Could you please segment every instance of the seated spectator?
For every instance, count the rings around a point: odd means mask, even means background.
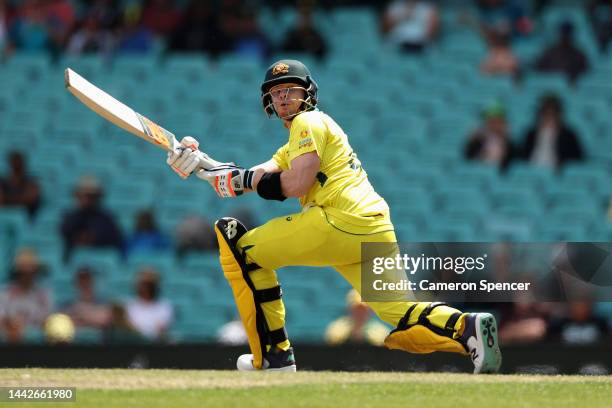
[[[75,276],[75,284],[77,291],[77,298],[63,308],[65,314],[69,316],[76,327],[106,328],[110,323],[111,319],[111,306],[98,299],[95,293],[93,271],[88,267],[84,266],[79,268]]]
[[[552,321],[550,326],[549,333],[551,339],[558,342],[569,345],[586,345],[607,342],[609,339],[609,328],[606,319],[596,315],[593,310],[592,303],[588,301],[574,301],[567,304],[565,313],[559,318]]]
[[[178,226],[176,229],[176,239],[177,251],[179,255],[183,254],[189,251],[212,251],[217,249],[217,242],[215,233],[211,223],[202,217],[197,215],[190,215],[185,218]]]
[[[177,7],[176,2],[169,0],[147,0],[144,6],[142,20],[143,24],[157,36],[165,37],[174,32],[181,22],[183,17],[182,13],[179,7]]]
[[[248,344],[248,338],[242,322],[239,318],[228,322],[221,326],[217,332],[217,340],[219,344],[226,345],[244,345]]]
[[[367,304],[361,301],[361,297],[358,292],[353,289],[347,294],[346,300],[347,300],[348,315],[339,318],[328,325],[325,335],[326,342],[331,345],[337,345],[347,343],[364,343],[379,346],[383,346],[385,337],[389,334],[389,328],[375,318]]]
[[[61,232],[64,240],[65,250],[65,256],[68,257],[74,248],[80,246],[102,248],[114,247],[121,251],[123,242],[121,233],[113,215],[102,208],[101,203],[103,196],[103,190],[97,179],[91,176],[83,176],[78,183],[75,190],[76,207],[64,214],[61,225]]]
[[[132,6],[127,8],[124,14],[123,23],[119,31],[117,48],[117,52],[125,54],[145,54],[151,51],[153,47],[153,34],[146,26],[142,24],[140,7],[136,6]]]
[[[521,35],[525,35],[531,32],[533,25],[518,1],[512,0],[476,0],[478,11],[478,23],[481,33],[486,41],[490,42],[493,37],[501,36],[505,38],[511,39]]]
[[[106,343],[115,344],[144,343],[149,342],[131,323],[128,318],[126,310],[124,306],[119,304],[111,304],[110,309],[111,318],[110,319],[110,324],[108,328],[104,333],[104,340]]]
[[[185,52],[205,52],[214,57],[231,49],[231,40],[220,28],[211,3],[197,0],[191,0],[188,4],[184,12],[185,17],[183,21],[172,34],[169,40],[169,49],[172,51]]]
[[[271,46],[269,41],[259,26],[256,13],[254,8],[236,0],[222,0],[220,8],[219,19],[220,28],[224,33],[227,38],[231,39],[232,44],[231,49],[238,56],[255,58],[260,60],[269,56],[271,52]]]
[[[285,40],[282,46],[283,51],[289,52],[308,53],[313,55],[320,59],[325,58],[327,51],[327,45],[323,37],[316,29],[313,22],[312,0],[300,0],[298,6],[298,20],[296,26],[290,29],[285,35]]]
[[[12,44],[18,49],[25,51],[51,51],[52,45],[47,19],[45,14],[43,1],[37,0],[25,0],[18,7],[10,28],[10,36]]]
[[[124,10],[120,5],[120,0],[90,0],[86,12],[86,16],[94,19],[99,22],[100,26],[103,30],[109,30],[114,31],[120,28],[121,20]]]
[[[127,240],[126,248],[129,253],[144,251],[144,252],[149,251],[166,250],[170,248],[170,239],[158,229],[152,210],[147,210],[139,212],[136,216],[136,220],[134,232],[131,237]]]
[[[11,24],[12,20],[13,14],[11,7],[7,0],[0,0],[0,61],[6,55],[10,52],[11,46],[9,39],[9,28]]]
[[[518,300],[513,302],[500,304],[502,311],[499,330],[500,342],[506,344],[533,343],[544,339],[547,333],[547,328],[548,310],[540,303]]]
[[[426,46],[435,40],[440,30],[440,21],[437,7],[430,1],[406,0],[395,0],[388,5],[382,17],[382,31],[391,42],[399,46],[406,52],[422,52]]]
[[[601,53],[606,53],[608,50],[608,46],[612,38],[612,0],[589,0],[586,4],[587,12],[600,49]]]
[[[484,124],[471,135],[465,148],[465,157],[470,160],[476,160],[495,165],[504,171],[516,155],[516,150],[510,139],[505,110],[503,106],[496,104],[486,109],[483,113]]]
[[[31,218],[34,217],[40,206],[41,202],[41,195],[39,186],[37,182],[28,172],[25,158],[21,153],[14,151],[8,154],[8,160],[10,171],[6,177],[0,177],[0,206],[17,206],[24,207],[27,211]]]
[[[510,45],[509,39],[505,36],[496,34],[490,36],[488,54],[481,64],[481,71],[486,74],[491,75],[505,75],[515,77],[519,74],[519,62],[517,58],[514,54]]]
[[[173,309],[170,303],[166,300],[160,299],[160,285],[158,273],[152,269],[145,268],[138,274],[136,286],[137,297],[126,304],[125,308],[129,323],[143,336],[151,340],[162,340],[166,337],[167,331],[173,320]]]
[[[587,57],[578,47],[574,41],[574,25],[569,22],[565,22],[560,25],[558,37],[555,43],[546,48],[538,58],[535,63],[535,69],[541,72],[565,74],[571,83],[575,83],[589,68],[589,62]]]
[[[39,286],[37,281],[44,266],[40,263],[36,251],[29,249],[22,249],[16,255],[9,283],[0,293],[0,328],[4,330],[6,342],[17,343],[22,341],[25,329],[29,327],[40,328],[51,311],[52,301],[49,291]]]
[[[49,1],[35,0],[25,0],[18,5],[16,16],[11,26],[10,30],[12,42],[18,49],[25,51],[39,51],[58,52],[66,41],[66,37],[74,21],[74,11],[70,3],[66,0],[53,0]]]
[[[76,20],[76,14],[72,2],[69,0],[46,0],[45,8],[45,12],[49,20],[50,34],[56,52],[61,52],[67,42],[69,35],[73,28]]]
[[[538,166],[546,167],[557,170],[570,161],[578,161],[584,158],[583,149],[575,132],[565,123],[563,115],[563,105],[559,97],[554,94],[548,94],[541,98],[534,125],[530,128],[525,136],[522,148],[522,154],[525,159]]]
[[[113,50],[115,42],[115,36],[109,28],[105,28],[102,21],[100,21],[94,13],[89,13],[84,19],[72,35],[68,42],[67,51],[69,54],[76,55],[92,53],[110,54]]]

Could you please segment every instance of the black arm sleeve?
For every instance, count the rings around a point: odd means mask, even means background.
[[[281,179],[281,172],[277,172],[273,173],[265,172],[261,178],[257,186],[257,191],[258,195],[265,199],[270,200],[274,200],[283,201],[287,198],[282,194]]]

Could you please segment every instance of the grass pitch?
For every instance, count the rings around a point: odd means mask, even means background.
[[[341,405],[345,407],[437,407],[441,406],[492,407],[543,407],[552,406],[609,407],[612,399],[612,376],[588,376],[482,375],[435,373],[323,372],[271,373],[244,373],[229,371],[90,369],[0,369],[0,386],[57,386],[76,387],[76,402],[54,403],[54,407],[190,407],[305,407],[331,407]],[[18,403],[19,407],[51,406],[43,403]]]

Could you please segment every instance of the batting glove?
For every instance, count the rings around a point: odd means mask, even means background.
[[[211,158],[205,153],[199,150],[199,144],[197,140],[190,136],[186,136],[181,140],[180,147],[170,152],[168,152],[167,163],[181,178],[186,179],[194,171],[198,169],[202,169],[206,170],[216,168],[220,168],[224,166],[230,166],[237,167],[231,163],[225,163],[219,162]]]
[[[228,197],[235,197],[243,194],[246,189],[252,189],[252,183],[255,172],[229,164],[227,164],[217,168],[206,170],[200,170],[196,172],[196,176],[204,180],[208,181],[215,190],[218,196],[223,198]]]

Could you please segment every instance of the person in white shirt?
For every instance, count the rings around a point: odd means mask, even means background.
[[[382,18],[382,31],[393,44],[398,44],[405,52],[421,52],[437,35],[439,30],[440,22],[438,11],[436,6],[428,1],[406,0],[397,0],[390,3],[387,7]]]
[[[126,306],[126,310],[129,323],[142,335],[151,340],[163,340],[169,327],[173,320],[173,308],[170,302],[159,297],[159,276],[157,272],[150,268],[144,268],[138,275],[136,285],[137,297],[127,302]]]

